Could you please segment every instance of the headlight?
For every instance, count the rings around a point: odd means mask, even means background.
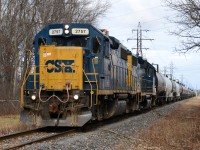
[[[69,29],[69,25],[65,25],[65,29]]]
[[[36,100],[36,95],[32,95],[31,98],[32,100]]]
[[[65,34],[69,34],[69,25],[65,25],[65,27],[64,25],[65,31],[64,30]]]
[[[65,34],[69,34],[69,30],[65,30]]]
[[[79,95],[75,94],[77,95],[74,95],[74,99],[77,100],[79,99]]]

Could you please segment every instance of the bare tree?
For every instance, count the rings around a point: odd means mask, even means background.
[[[172,33],[182,38],[183,39],[181,45],[180,49],[177,49],[177,51],[182,53],[191,52],[196,52],[200,50],[200,0],[165,0],[167,6],[174,10],[178,12],[178,14],[176,17],[173,21],[174,23],[178,24],[178,29]]]
[[[0,64],[0,92],[1,98],[16,98],[18,95],[21,83],[23,69],[24,69],[23,63],[25,54],[27,49],[32,50],[32,43],[34,36],[41,28],[50,23],[87,23],[96,24],[99,18],[105,15],[106,11],[109,9],[110,5],[107,1],[93,0],[27,0],[0,0]]]

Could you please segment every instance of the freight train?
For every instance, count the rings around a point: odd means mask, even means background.
[[[20,116],[21,121],[26,124],[35,124],[39,126],[69,126],[80,127],[91,121],[107,119],[117,115],[134,112],[135,110],[149,109],[153,106],[173,101],[189,98],[194,96],[194,91],[180,83],[160,73],[158,67],[150,63],[142,57],[135,55],[119,42],[115,37],[109,36],[107,30],[100,30],[89,24],[69,23],[71,24],[50,24],[43,28],[34,38],[34,51],[26,51],[26,69],[24,78],[21,89],[21,106],[22,110]]]

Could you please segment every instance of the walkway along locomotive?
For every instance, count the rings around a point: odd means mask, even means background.
[[[120,114],[132,112],[136,110],[149,108],[156,104],[187,98],[193,96],[193,91],[159,73],[152,64],[145,60],[141,57],[137,57],[133,54],[114,37],[108,35],[89,24],[80,24],[73,23],[69,24],[51,24],[42,29],[35,37],[34,42],[34,52],[27,51],[26,59],[27,67],[23,83],[21,89],[21,106],[22,110],[20,116],[21,121],[27,124],[35,124],[39,126],[82,126],[92,120],[100,120],[109,118]]]

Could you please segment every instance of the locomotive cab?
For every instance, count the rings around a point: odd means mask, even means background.
[[[146,60],[143,58],[139,56],[138,59],[138,61],[140,65],[140,70],[139,75],[140,77],[142,97],[141,106],[144,108],[149,108],[153,105],[155,105],[156,94],[155,79],[155,75],[156,71],[152,64],[151,64]]]

